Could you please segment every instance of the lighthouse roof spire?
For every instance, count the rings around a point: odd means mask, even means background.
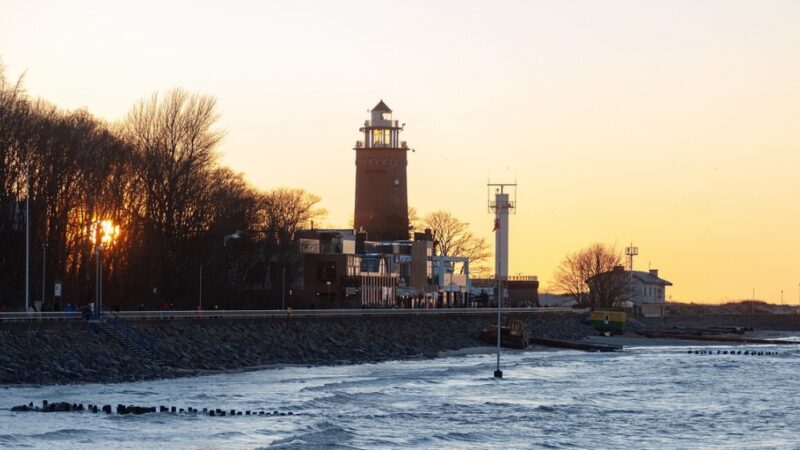
[[[372,109],[372,111],[376,111],[387,112],[391,113],[393,111],[383,102],[382,98],[377,105]]]

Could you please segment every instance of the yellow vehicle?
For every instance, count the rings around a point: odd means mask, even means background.
[[[625,312],[619,311],[600,310],[596,311],[593,311],[590,318],[592,326],[605,335],[618,334],[623,334],[625,331],[625,324],[626,316]]]

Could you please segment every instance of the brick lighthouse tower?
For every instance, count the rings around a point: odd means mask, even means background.
[[[371,111],[371,118],[358,130],[364,134],[364,140],[356,142],[356,188],[354,225],[357,232],[367,232],[369,240],[378,241],[401,240],[408,239],[409,230],[406,171],[408,146],[405,141],[400,141],[400,133],[403,129],[392,117],[392,110],[381,100]]]

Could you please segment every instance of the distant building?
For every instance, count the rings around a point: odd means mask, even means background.
[[[611,295],[616,294],[619,301],[629,301],[636,307],[646,304],[665,303],[665,290],[667,286],[672,286],[672,283],[659,277],[658,269],[652,269],[648,272],[623,270],[622,266],[618,266],[612,271],[599,274],[587,280],[590,290],[604,289]],[[613,285],[619,285],[616,289]]]
[[[366,233],[356,233],[351,230],[302,230],[297,233],[302,260],[302,269],[298,275],[298,288],[291,298],[291,306],[298,308],[426,308],[478,306],[476,300],[470,296],[469,260],[463,257],[433,256],[433,236],[430,230],[414,234],[414,240],[376,241],[366,241]],[[522,286],[518,280],[509,284]]]
[[[410,299],[416,296],[422,297],[432,276],[428,259],[433,247],[431,234],[417,233],[415,241],[370,242],[365,239],[367,233],[355,233],[351,230],[301,230],[297,234],[303,262],[299,281],[300,289],[292,300],[294,306],[301,308],[372,308],[401,307],[404,299]]]
[[[550,294],[546,293],[539,295],[539,305],[543,307],[572,307],[578,304],[577,303],[572,295],[566,294]]]
[[[658,269],[652,269],[647,272],[637,271],[633,271],[632,294],[630,300],[636,305],[657,303],[664,304],[666,296],[665,291],[667,286],[672,286],[672,283],[659,277]],[[626,274],[630,274],[630,271],[626,271]]]
[[[359,129],[364,135],[364,141],[357,141],[354,149],[356,153],[356,181],[354,227],[357,232],[366,232],[369,239],[373,241],[391,241],[408,240],[409,228],[406,172],[408,147],[405,141],[400,141],[400,134],[403,128],[397,121],[392,119],[392,110],[381,100],[371,111],[371,118]]]
[[[409,240],[409,229],[406,170],[408,145],[399,138],[404,126],[392,119],[392,110],[381,100],[370,112],[371,116],[360,129],[364,140],[356,142],[356,183],[354,221],[355,230],[327,229],[300,230],[296,235],[301,268],[293,279],[288,304],[300,308],[409,308],[470,307],[481,305],[471,286],[468,258],[460,256],[435,256],[432,230],[414,234],[413,240]],[[534,277],[512,277],[506,285],[510,306],[536,306],[538,299],[538,280]]]
[[[502,306],[507,307],[535,307],[540,306],[538,289],[539,285],[538,277],[534,276],[521,276],[509,276],[503,283],[504,290],[507,292],[507,297]],[[473,295],[479,295],[483,293],[489,294],[489,300],[492,305],[496,305],[495,300],[495,295],[497,291],[497,280],[494,278],[478,278],[471,280]],[[480,306],[491,306],[481,304]]]

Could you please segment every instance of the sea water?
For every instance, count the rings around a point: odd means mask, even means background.
[[[587,353],[576,351],[503,351],[501,363],[505,378],[494,379],[495,355],[477,354],[370,364],[318,367],[291,367],[179,379],[115,384],[95,384],[0,388],[0,447],[55,448],[330,448],[353,449],[396,448],[636,448],[800,448],[800,346],[782,344],[765,346],[712,346],[696,347],[712,354],[688,354],[694,347],[638,347],[614,353]],[[217,417],[183,414],[106,415],[86,412],[54,413],[10,412],[11,406],[44,400],[113,405],[122,404],[286,412],[294,415]],[[719,350],[776,352],[769,356],[715,354]]]

